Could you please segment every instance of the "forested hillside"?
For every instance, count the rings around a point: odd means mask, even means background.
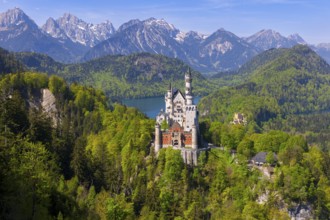
[[[276,129],[286,131],[291,133],[304,134],[309,143],[317,144],[324,149],[329,149],[330,145],[330,140],[327,134],[328,128],[327,122],[329,117],[330,104],[330,66],[322,59],[306,46],[297,46],[291,49],[282,49],[277,52],[273,51],[268,51],[263,61],[261,57],[251,61],[249,67],[242,67],[241,73],[246,73],[245,78],[248,82],[229,88],[223,88],[201,100],[200,105],[200,112],[212,121],[228,122],[232,119],[235,112],[239,112],[244,113],[248,121],[254,121],[262,129]],[[256,65],[259,63],[263,65]]]
[[[20,62],[15,59],[14,55],[5,50],[1,48],[0,49],[0,75],[2,74],[11,73],[15,73],[19,72],[23,70],[23,64],[20,63]]]
[[[4,74],[0,79],[0,219],[7,219],[203,219],[289,219],[288,210],[302,204],[309,206],[312,214],[315,218],[326,219],[330,212],[330,157],[317,146],[307,145],[305,137],[269,129],[261,130],[265,126],[262,122],[274,117],[276,120],[285,110],[277,100],[256,93],[260,78],[256,74],[255,82],[229,90],[220,90],[216,99],[211,95],[209,99],[209,115],[200,126],[204,137],[216,144],[224,146],[224,150],[216,148],[199,156],[198,166],[192,167],[184,164],[179,151],[170,148],[161,150],[156,158],[151,143],[153,138],[154,120],[149,119],[135,109],[119,105],[107,106],[105,94],[97,90],[74,83],[70,85],[61,78],[33,72],[22,72],[17,74]],[[258,167],[249,166],[248,160],[259,151],[267,152],[267,163],[273,165],[274,173],[271,178],[261,172]],[[237,111],[234,104],[243,107],[238,110],[244,112],[244,106],[251,106],[247,126],[228,124],[231,112]],[[55,104],[52,111],[48,111],[43,107],[45,101],[51,104],[44,94],[54,98]],[[223,92],[240,96],[229,105]],[[219,97],[226,108],[223,113],[214,107]],[[236,149],[237,153],[234,158],[230,153],[231,149]],[[326,77],[325,71],[319,74]],[[277,159],[271,156],[277,154]]]
[[[47,56],[33,53],[17,53],[16,58],[25,64],[26,68],[35,71],[44,72],[50,74],[55,74],[64,78],[70,83],[75,82],[94,87],[103,90],[107,96],[112,98],[160,96],[164,94],[170,82],[175,88],[183,88],[184,84],[184,75],[188,70],[189,67],[181,61],[173,58],[169,58],[161,55],[155,55],[144,53],[125,56],[108,56],[80,64],[73,64],[67,65],[56,62]],[[192,71],[194,82],[194,90],[195,94],[200,95],[209,93],[216,85],[207,80],[199,72]]]
[[[261,133],[252,125],[220,126],[216,123],[204,131],[205,135],[211,134],[216,143],[218,137],[226,147],[238,146],[235,160],[226,150],[214,149],[208,153],[203,153],[199,158],[199,165],[195,167],[185,166],[179,152],[170,148],[161,150],[157,158],[153,153],[153,149],[150,145],[155,121],[146,118],[135,109],[117,105],[107,109],[104,95],[96,90],[75,84],[69,85],[61,78],[34,73],[9,74],[1,78],[0,153],[0,175],[1,205],[0,211],[1,219],[54,219],[195,219],[288,219],[288,209],[305,203],[312,207],[312,214],[322,219],[329,215],[330,201],[329,171],[330,157],[317,147],[308,147],[302,136],[291,136],[284,132],[276,131]],[[277,152],[279,161],[271,180],[263,175],[259,170],[248,166],[246,159],[260,151]],[[55,122],[40,106],[42,94],[41,89],[49,89],[56,98],[57,116]],[[274,163],[271,157],[266,161]]]

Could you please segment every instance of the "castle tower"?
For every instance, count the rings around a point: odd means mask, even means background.
[[[198,138],[197,129],[195,124],[193,124],[192,127],[192,147],[193,149],[197,149],[198,147]]]
[[[185,74],[185,89],[186,103],[187,105],[191,105],[193,104],[192,87],[192,82],[191,71],[189,68],[188,73]]]
[[[155,153],[157,154],[159,151],[161,147],[161,134],[160,125],[157,123],[156,122],[155,129]]]
[[[209,148],[203,145],[203,141],[200,139],[198,123],[198,114],[197,105],[194,105],[193,101],[192,84],[192,78],[190,68],[185,74],[185,93],[182,93],[179,89],[174,91],[170,83],[165,96],[165,100],[166,112],[162,111],[157,115],[155,129],[155,135],[154,144],[155,154],[157,155],[161,148],[173,147],[173,149],[180,150],[182,158],[186,164],[195,165],[198,163],[197,159],[200,152],[208,150]],[[165,121],[168,122],[167,127],[162,130],[160,125]]]
[[[172,87],[170,82],[167,92],[167,94],[165,96],[165,101],[166,107],[165,112],[169,114],[172,114],[173,101],[172,98]]]

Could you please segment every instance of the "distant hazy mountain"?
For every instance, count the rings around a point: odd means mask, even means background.
[[[65,13],[64,15],[56,20],[50,17],[44,25],[43,25],[42,29],[50,35],[55,38],[62,39],[70,39],[74,42],[90,47],[92,47],[101,42],[107,39],[115,33],[115,29],[110,21],[107,21],[103,23],[94,25],[94,24],[87,23],[80,19],[75,16],[68,13]]]
[[[251,36],[250,37],[244,38],[247,42],[253,45],[262,51],[264,51],[273,48],[290,48],[298,44],[306,45],[308,44],[302,37],[297,34],[293,34],[286,37],[283,36],[279,33],[273,30],[262,30]],[[313,45],[309,45],[309,47],[313,50],[330,64],[330,43],[321,43],[323,44]]]
[[[323,43],[312,47],[313,50],[315,51],[330,64],[330,43]]]
[[[34,21],[29,18],[23,11],[18,8],[15,8],[0,14],[0,46],[8,50],[13,51],[29,51],[43,53],[47,54],[51,56],[55,59],[64,62],[72,61],[78,59],[80,55],[86,51],[83,46],[75,43],[68,39],[64,39],[60,41],[50,36],[44,32],[36,25]]]
[[[253,46],[249,44],[245,41],[232,33],[227,31],[223,29],[220,29],[214,33],[201,42],[199,53],[200,58],[203,64],[213,67],[213,70],[230,70],[239,68],[240,66],[253,57],[258,54],[258,50]]]
[[[279,33],[273,30],[262,30],[249,37],[245,38],[247,42],[262,50],[263,51],[273,48],[290,48],[295,45],[298,44],[306,44],[306,43],[298,34],[290,35],[289,37],[285,37],[283,36]]]

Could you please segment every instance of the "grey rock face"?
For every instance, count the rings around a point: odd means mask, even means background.
[[[50,35],[55,38],[59,38],[61,39],[66,37],[72,40],[73,42],[81,44],[85,46],[92,47],[101,42],[107,39],[115,33],[115,29],[110,21],[107,21],[103,23],[94,25],[86,22],[80,19],[75,16],[68,13],[65,13],[64,15],[56,20],[50,18],[42,28],[46,32]],[[58,33],[61,32],[61,34]]]

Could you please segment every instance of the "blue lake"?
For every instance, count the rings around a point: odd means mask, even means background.
[[[126,105],[126,106],[138,108],[138,109],[149,117],[155,119],[157,115],[160,111],[162,108],[164,111],[165,107],[165,101],[164,96],[160,96],[162,97],[152,97],[137,99],[124,99],[122,100],[122,104]],[[199,102],[200,98],[198,96],[194,98],[194,104],[196,104]]]

